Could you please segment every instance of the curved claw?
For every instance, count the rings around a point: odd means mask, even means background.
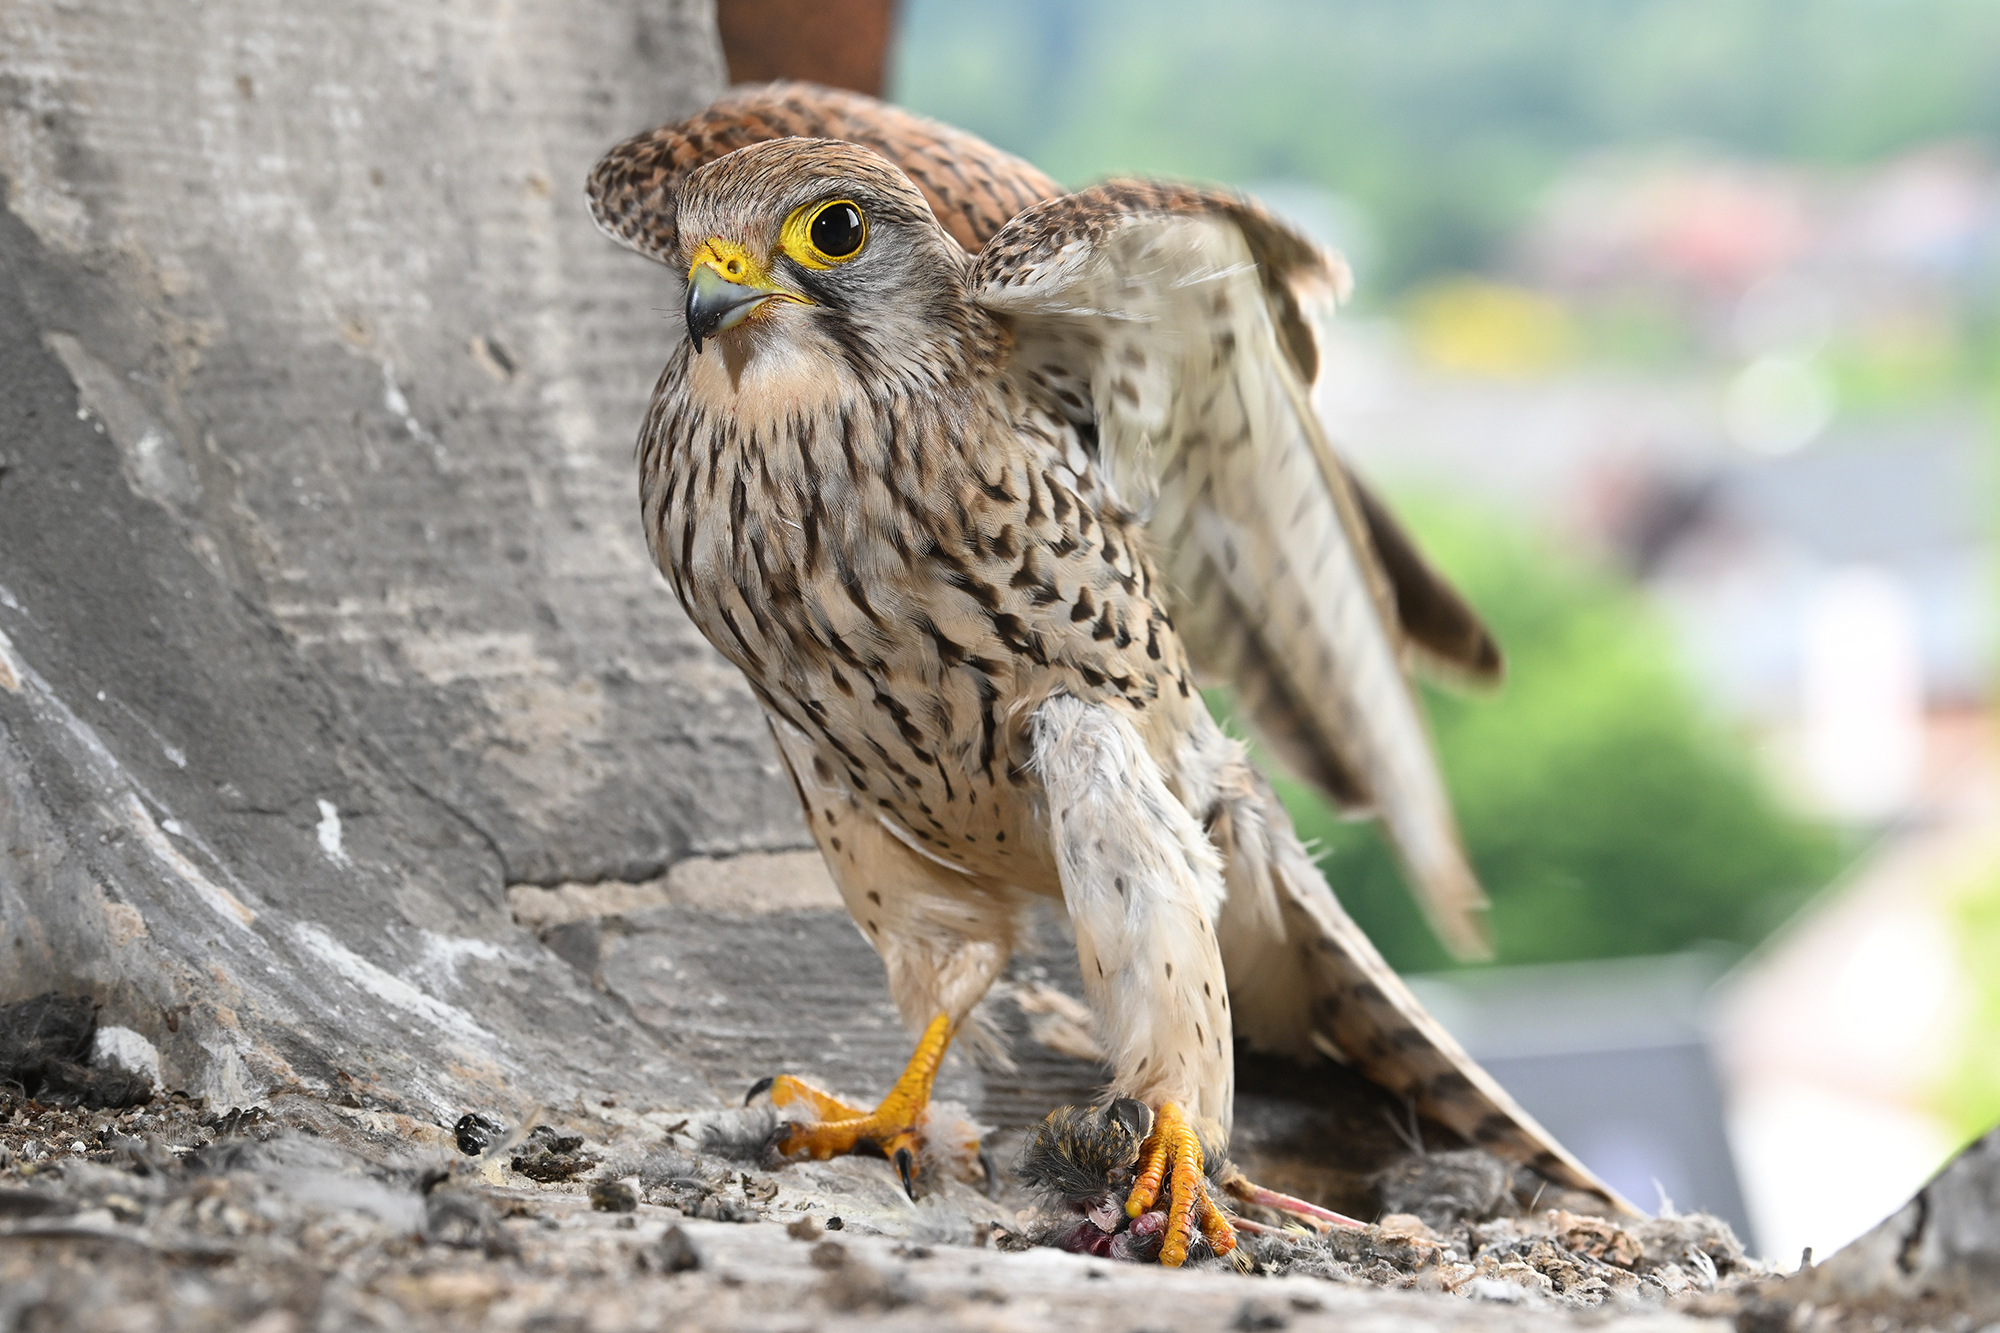
[[[774,1170],[783,1165],[789,1160],[785,1147],[794,1126],[780,1121],[765,1137],[759,1153],[759,1162],[767,1170]]]
[[[922,1165],[930,1091],[953,1030],[948,1016],[940,1013],[928,1026],[901,1077],[873,1111],[854,1106],[790,1074],[762,1080],[753,1087],[746,1102],[767,1091],[774,1106],[804,1112],[804,1119],[780,1122],[767,1145],[767,1152],[780,1159],[793,1159],[802,1155],[817,1160],[854,1152],[878,1153],[893,1163],[905,1193],[914,1201]]]
[[[1199,1140],[1177,1103],[1169,1101],[1158,1108],[1150,1135],[1141,1146],[1138,1176],[1124,1206],[1128,1217],[1137,1218],[1155,1206],[1164,1187],[1167,1194],[1166,1223],[1159,1258],[1161,1265],[1175,1267],[1183,1265],[1198,1233],[1217,1255],[1226,1255],[1236,1248],[1236,1237],[1229,1221],[1208,1195]]]
[[[743,1104],[746,1107],[759,1095],[770,1090],[776,1081],[775,1076],[767,1076],[758,1080],[746,1093]]]

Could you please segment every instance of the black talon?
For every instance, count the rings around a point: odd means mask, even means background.
[[[749,1090],[744,1099],[744,1105],[748,1106],[755,1097],[769,1090],[774,1084],[775,1076],[766,1076],[755,1083]]]
[[[897,1148],[893,1160],[906,1193],[911,1200],[915,1200],[914,1178],[915,1162],[913,1153],[907,1148]]]
[[[1136,1141],[1143,1141],[1150,1133],[1154,1118],[1153,1111],[1142,1102],[1131,1098],[1119,1098],[1110,1103],[1105,1109],[1106,1117],[1123,1125]]]
[[[759,1152],[759,1163],[765,1170],[774,1170],[787,1164],[789,1160],[782,1151],[782,1145],[788,1137],[793,1126],[790,1122],[779,1121],[765,1138]]]
[[[988,1198],[997,1200],[1000,1196],[1001,1185],[997,1166],[991,1154],[985,1147],[981,1145],[977,1156],[984,1173],[983,1191]]]

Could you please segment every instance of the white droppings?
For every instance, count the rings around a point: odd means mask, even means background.
[[[449,984],[457,984],[457,969],[467,957],[484,961],[523,961],[518,954],[490,941],[464,937],[446,936],[426,931],[422,935],[425,955],[417,967],[428,976],[443,978]]]
[[[409,974],[433,990],[444,994],[462,990],[466,984],[459,975],[461,965],[468,960],[497,964],[510,969],[532,969],[541,960],[534,955],[481,939],[443,935],[424,930],[421,934],[422,954],[413,964]]]
[[[185,768],[187,763],[185,753],[177,747],[172,745],[163,745],[163,751],[166,757],[179,768]]]
[[[316,830],[319,844],[326,856],[337,865],[346,866],[350,861],[343,847],[342,825],[336,805],[325,799],[318,799],[317,804],[321,817]]]
[[[155,857],[166,864],[184,882],[194,889],[207,905],[233,923],[246,928],[256,919],[256,914],[225,888],[215,883],[191,860],[172,843],[136,793],[127,793],[117,804],[127,824]]]
[[[32,686],[31,705],[51,723],[68,734],[83,752],[83,766],[102,787],[107,803],[118,811],[146,848],[212,908],[236,924],[247,927],[257,915],[228,890],[215,883],[168,839],[168,835],[155,821],[147,805],[150,800],[90,725],[77,716],[55,693],[49,683],[15,656],[10,641],[0,632],[0,687],[14,692],[24,685]],[[184,829],[181,833],[201,849],[200,841]]]
[[[406,396],[400,388],[392,362],[383,360],[384,407],[399,419],[412,439],[429,446],[440,465],[445,461],[446,453],[441,441],[416,417]]]
[[[408,422],[412,417],[410,406],[397,381],[392,363],[385,360],[382,364],[384,383],[384,402],[387,410]]]
[[[221,1107],[247,1107],[261,1099],[263,1092],[256,1082],[232,1034],[223,1032],[216,1041],[205,1041],[201,1044],[211,1057],[207,1067],[200,1075],[195,1090],[206,1099],[209,1105]]]
[[[388,1004],[430,1024],[480,1056],[483,1061],[497,1060],[504,1044],[462,1009],[434,998],[350,950],[318,924],[302,922],[293,929],[299,943],[347,981]]]
[[[176,837],[186,837],[186,830],[177,820],[170,818],[160,821],[160,826],[164,831]]]
[[[157,1049],[146,1037],[131,1029],[116,1025],[97,1027],[88,1061],[94,1068],[123,1070],[129,1073],[146,1074],[157,1088],[163,1085],[161,1058]]]

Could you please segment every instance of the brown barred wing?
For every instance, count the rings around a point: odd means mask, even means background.
[[[962,247],[975,254],[1017,213],[1063,194],[1060,185],[1028,163],[971,135],[860,94],[799,82],[778,82],[734,87],[697,116],[629,138],[606,154],[590,175],[587,188],[593,216],[612,238],[658,260],[676,251],[676,185],[693,168],[751,143],[786,137],[842,139],[871,147],[897,164],[921,190],[940,222]],[[1456,679],[1491,680],[1501,671],[1498,649],[1478,617],[1423,558],[1387,510],[1350,479],[1404,631],[1422,660]],[[1318,375],[1318,350],[1294,280],[1319,273],[1323,262],[1315,250],[1255,209],[1226,201],[1264,264],[1264,287],[1280,332],[1280,342],[1307,385]],[[1331,778],[1308,763],[1301,771],[1327,784]]]
[[[1305,1022],[1315,1038],[1327,1040],[1368,1077],[1482,1149],[1532,1169],[1551,1183],[1596,1195],[1615,1213],[1637,1215],[1636,1209],[1562,1146],[1432,1017],[1326,889],[1324,879],[1291,830],[1289,820],[1268,785],[1256,782],[1265,820],[1233,822],[1235,844],[1222,848],[1235,876],[1256,872],[1268,877],[1287,940],[1302,972],[1298,988],[1309,998]],[[1259,971],[1281,972],[1285,959],[1267,954]],[[1240,845],[1261,834],[1262,847]]]
[[[695,117],[634,136],[613,148],[597,164],[586,182],[590,206],[599,226],[619,242],[659,260],[675,252],[677,186],[690,170],[748,144],[788,137],[839,139],[868,146],[894,161],[921,190],[941,224],[968,252],[976,251],[1019,211],[1063,193],[1059,185],[1035,167],[966,133],[865,96],[800,81],[736,86]]]
[[[1013,220],[981,251],[973,275],[975,299],[1012,319],[1017,341],[1011,372],[1052,407],[1095,420],[1100,468],[1123,502],[1146,515],[1149,540],[1172,588],[1172,617],[1198,669],[1233,680],[1256,725],[1286,760],[1345,803],[1375,808],[1439,937],[1461,957],[1486,953],[1482,893],[1468,864],[1405,664],[1407,649],[1392,589],[1353,487],[1308,402],[1309,364],[1288,329],[1315,290],[1336,295],[1346,283],[1343,267],[1242,199],[1184,187],[1116,181],[1037,206]]]

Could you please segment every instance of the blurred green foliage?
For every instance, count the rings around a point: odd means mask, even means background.
[[[1958,1061],[1939,1097],[1939,1112],[1964,1141],[1991,1129],[2000,1118],[2000,874],[1996,874],[1956,903],[1957,936],[1964,974],[1972,990],[1966,1033]]]
[[[1680,668],[1670,634],[1623,579],[1551,550],[1480,510],[1434,503],[1402,506],[1434,558],[1489,620],[1508,656],[1508,679],[1498,694],[1466,697],[1427,691],[1438,749],[1472,859],[1493,901],[1491,918],[1499,962],[1522,963],[1660,953],[1709,942],[1751,946],[1832,876],[1843,856],[1837,836],[1783,811],[1756,771],[1744,745],[1705,713]],[[1344,904],[1398,969],[1429,970],[1447,965],[1373,824],[1343,821],[1309,787],[1279,783],[1301,835],[1327,853],[1323,869]]]
[[[1299,179],[1353,200],[1369,215],[1373,237],[1340,237],[1359,264],[1364,302],[1431,274],[1481,268],[1556,171],[1584,151],[1673,140],[1700,140],[1755,156],[1837,163],[1861,162],[1939,137],[2000,141],[2000,5],[1988,0],[1231,0],[1011,0],[905,0],[892,91],[899,102],[978,132],[1074,185],[1113,172],[1149,172],[1243,184]]]
[[[1995,868],[1982,882],[1969,885],[1954,902],[1956,937],[1963,976],[1970,987],[1969,1004],[1956,1067],[1949,1072],[1934,1102],[1937,1113],[1964,1141],[1986,1132],[2000,1122],[2000,868]],[[1985,405],[1995,463],[1992,476],[2000,479],[2000,360],[1989,343],[1985,357],[1994,368],[1985,380]]]

